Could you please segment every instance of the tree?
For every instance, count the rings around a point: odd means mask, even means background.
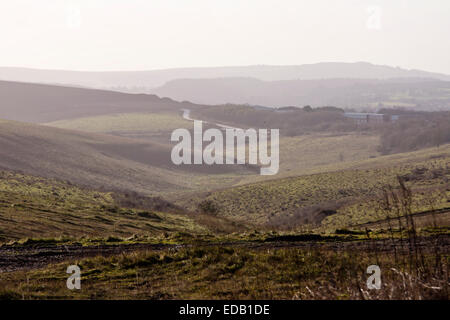
[[[312,107],[309,105],[307,105],[303,107],[303,110],[307,112],[309,112],[313,111]]]

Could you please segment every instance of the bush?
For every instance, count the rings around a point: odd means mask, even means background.
[[[211,200],[204,200],[198,204],[198,209],[201,213],[215,215],[218,213],[218,208],[216,204]]]
[[[388,154],[412,151],[428,147],[439,147],[441,144],[450,143],[450,112],[431,112],[429,113],[419,113],[411,115],[405,115],[397,122],[382,128],[381,137],[381,143],[379,151],[384,154]]]

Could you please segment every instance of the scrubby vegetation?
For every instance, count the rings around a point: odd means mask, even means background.
[[[357,126],[355,122],[343,116],[343,110],[335,108],[302,109],[298,108],[282,109],[280,111],[256,109],[248,106],[230,105],[224,105],[198,109],[193,112],[194,117],[214,122],[225,123],[240,127],[265,128],[274,128],[279,129],[282,134],[288,136],[294,136],[314,132],[348,132],[356,130]]]
[[[135,235],[157,235],[166,232],[187,231],[195,233],[207,231],[204,227],[199,226],[192,218],[178,214],[176,207],[163,200],[139,196],[133,193],[125,194],[119,194],[96,191],[78,187],[71,184],[53,179],[47,179],[21,174],[2,171],[0,175],[0,243],[25,238],[69,238],[92,237],[99,238],[112,236],[125,238]]]
[[[414,260],[410,260],[410,253],[402,251],[395,256],[393,252],[386,252],[381,245],[376,251],[366,250],[352,250],[308,249],[286,248],[276,249],[268,247],[259,249],[224,247],[201,247],[155,252],[151,251],[122,254],[117,256],[89,258],[70,262],[78,264],[82,271],[82,290],[69,291],[66,287],[66,270],[68,263],[60,264],[30,272],[15,272],[0,275],[0,297],[5,299],[57,299],[66,298],[89,299],[266,299],[445,299],[449,298],[448,268],[449,258],[448,254],[422,253],[419,264]],[[380,266],[382,273],[382,290],[368,290],[366,284],[368,276],[366,272],[367,267],[374,264]],[[405,264],[399,263],[399,259],[404,259]]]
[[[260,109],[248,106],[229,105],[198,109],[194,111],[194,115],[199,118],[215,122],[221,122],[240,127],[273,128],[280,129],[281,136],[300,136],[313,133],[333,133],[342,134],[350,132],[361,132],[381,137],[378,149],[382,154],[388,154],[412,151],[435,146],[439,146],[450,142],[450,112],[446,111],[426,112],[419,112],[396,108],[379,110],[380,113],[385,115],[383,122],[372,124],[357,123],[353,120],[343,117],[344,110],[333,107],[312,108],[308,106],[301,108],[287,107],[276,110],[266,109]],[[398,122],[389,120],[392,115],[399,116]]]
[[[396,153],[422,149],[428,147],[437,147],[450,142],[450,112],[437,112],[429,113],[423,112],[419,113],[403,112],[398,122],[393,124],[384,126],[381,130],[381,138],[379,150],[384,154]]]
[[[401,176],[409,187],[420,190],[416,197],[413,206],[415,212],[428,210],[430,206],[427,201],[434,194],[439,193],[439,200],[436,206],[441,207],[445,206],[450,195],[448,184],[450,177],[450,158],[447,152],[448,146],[439,151],[431,150],[422,154],[411,154],[401,159],[394,157],[383,159],[379,158],[358,164],[361,169],[349,169],[255,183],[214,192],[198,201],[208,200],[221,204],[217,215],[240,221],[251,220],[259,224],[273,227],[294,229],[308,225],[313,228],[318,226],[343,227],[348,225],[373,221],[383,218],[380,214],[376,212],[374,205],[380,197],[380,190],[389,185],[397,185],[397,177]]]
[[[256,231],[237,242],[225,244],[204,238],[202,243],[192,247],[183,245],[155,250],[141,250],[116,255],[77,259],[27,272],[17,271],[0,274],[0,299],[58,299],[65,298],[88,299],[261,299],[446,299],[450,298],[448,269],[449,261],[448,230],[440,232],[435,223],[434,230],[428,229],[424,232],[418,228],[413,212],[413,192],[399,176],[397,188],[387,187],[384,191],[384,198],[380,206],[388,218],[397,218],[399,229],[394,229],[389,221],[389,230],[369,231],[338,229],[335,235],[323,236],[316,234],[277,234],[263,235]],[[66,267],[71,264],[77,264],[82,270],[82,290],[69,291],[66,287]],[[381,286],[379,290],[370,289],[367,285],[367,267],[377,265],[381,271]],[[112,237],[105,241],[117,242],[121,240]]]
[[[342,110],[335,108],[286,108],[276,111],[237,106],[202,108],[202,119],[235,125],[283,129],[280,144],[281,169],[278,177],[262,177],[247,171],[230,171],[196,174],[187,171],[170,173],[164,166],[153,171],[152,181],[166,181],[161,191],[153,185],[129,179],[129,184],[114,189],[107,185],[87,188],[64,181],[5,171],[0,172],[0,274],[0,299],[58,299],[62,298],[107,299],[149,298],[155,299],[445,299],[449,297],[448,268],[448,243],[450,216],[450,145],[447,144],[447,113],[428,115],[375,126],[360,126],[342,116]],[[84,130],[128,136],[118,147],[108,143],[95,144],[97,160],[111,153],[118,159],[125,158],[132,177],[141,176],[141,163],[149,154],[135,152],[136,141],[127,150],[129,136],[160,138],[175,126],[187,124],[184,120],[171,122],[176,113],[154,116],[120,115],[71,120],[58,125],[84,125]],[[82,291],[69,291],[66,287],[66,266],[77,263],[82,269]],[[365,285],[367,267],[374,263],[382,268],[383,290],[371,291]],[[90,135],[76,141],[84,146],[95,137]],[[139,125],[131,131],[129,123],[136,120]],[[412,134],[411,126],[421,128],[419,134]],[[6,126],[17,132],[16,125],[6,122]],[[145,126],[152,123],[156,126],[146,131]],[[407,154],[398,152],[421,149]],[[39,164],[39,168],[53,169]],[[80,174],[75,169],[71,176]]]

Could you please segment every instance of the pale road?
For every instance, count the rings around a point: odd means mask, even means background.
[[[218,123],[212,123],[205,121],[197,119],[194,119],[190,117],[191,110],[189,109],[182,109],[183,113],[182,117],[186,120],[193,121],[201,121],[205,123],[209,123],[210,124],[218,127],[222,129],[241,129],[239,128],[230,126]]]
[[[222,124],[216,123],[212,123],[205,121],[191,118],[190,115],[191,110],[187,109],[182,109],[183,113],[182,118],[183,116],[183,119],[191,121],[202,121],[203,123],[207,123],[218,127],[222,130],[231,129],[239,129],[239,128],[228,126]],[[225,151],[222,151],[222,152],[218,150],[218,156],[222,157],[223,159]],[[235,162],[235,158],[233,157],[228,158],[234,163]],[[229,161],[225,160],[226,163]]]
[[[220,129],[224,131],[227,129],[232,129],[236,130],[237,129],[242,129],[240,128],[234,127],[218,123],[213,122],[209,122],[197,119],[194,119],[190,117],[191,110],[189,109],[182,109],[183,113],[182,115],[183,119],[191,121],[201,121],[208,124],[219,127]],[[231,157],[229,158],[234,160],[232,160],[233,164],[235,162],[235,158],[233,157],[232,159]],[[247,146],[243,146],[244,150],[246,147]]]

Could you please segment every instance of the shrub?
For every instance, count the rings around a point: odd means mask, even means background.
[[[201,213],[215,215],[218,213],[218,208],[216,204],[211,200],[204,200],[198,204],[198,209]]]

